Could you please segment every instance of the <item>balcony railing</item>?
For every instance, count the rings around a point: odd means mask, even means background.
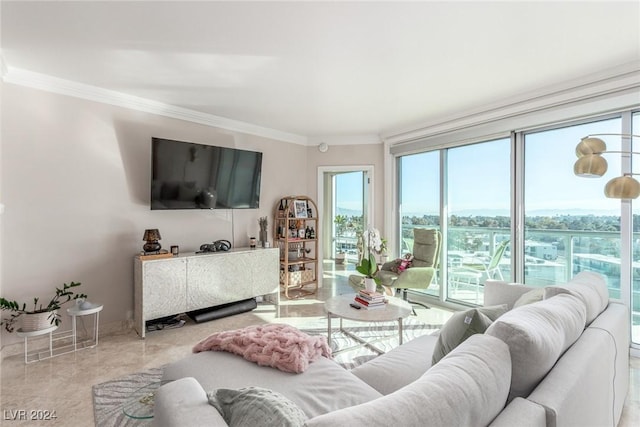
[[[525,263],[524,267],[525,283],[532,286],[543,286],[565,282],[581,271],[596,271],[606,276],[611,298],[620,298],[620,236],[618,232],[562,230],[539,230],[527,229],[525,237]],[[478,259],[488,262],[494,252],[494,248],[501,242],[510,238],[510,230],[506,228],[468,227],[449,227],[447,239],[448,253],[441,254],[441,265],[449,265],[449,285],[447,289],[447,298],[473,304],[483,304],[483,283],[487,278],[486,274],[476,279],[470,275],[463,280],[451,273],[455,266],[476,263],[472,267],[477,267]],[[634,261],[632,265],[633,273],[632,300],[636,310],[640,309],[640,262]],[[505,280],[512,280],[510,248],[508,248],[498,265]],[[403,230],[403,239],[403,252],[410,251],[413,243],[412,232],[414,226],[404,225]],[[436,285],[429,288],[428,293],[438,295],[440,286]],[[640,233],[636,233],[638,238],[633,240],[640,242]]]

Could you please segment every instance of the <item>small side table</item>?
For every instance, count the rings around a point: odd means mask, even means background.
[[[134,419],[150,419],[154,417],[155,394],[158,388],[172,381],[173,380],[165,380],[151,383],[132,392],[122,407],[123,413],[128,417]]]
[[[58,328],[57,324],[45,329],[34,331],[25,332],[20,329],[16,331],[17,336],[24,338],[24,354],[25,364],[31,363],[39,360],[48,358],[53,357],[53,332]],[[48,356],[41,358],[39,354],[47,352],[41,351],[35,351],[29,354],[28,349],[28,339],[34,337],[39,336],[48,334],[49,336]],[[35,356],[34,360],[30,361],[28,359],[33,356]]]
[[[88,309],[83,309],[78,305],[68,308],[67,312],[72,319],[72,331],[73,351],[78,351],[77,329],[76,320],[78,316],[94,315],[93,336],[91,340],[82,341],[83,346],[80,348],[92,348],[98,346],[99,318],[99,314],[103,309],[103,305],[99,305]]]

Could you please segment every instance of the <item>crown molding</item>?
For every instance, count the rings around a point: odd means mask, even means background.
[[[354,145],[377,144],[381,144],[382,140],[378,134],[358,134],[356,135],[347,135],[341,136],[337,135],[331,136],[316,136],[308,138],[308,145],[312,146],[316,146],[321,143],[325,143],[329,145]]]
[[[638,90],[640,86],[640,61],[635,61],[615,68],[606,70],[542,89],[515,96],[508,100],[486,105],[480,108],[471,109],[459,114],[442,117],[412,128],[400,129],[383,133],[380,137],[391,144],[398,144],[436,135],[447,133],[475,126],[556,107],[604,96],[629,91]],[[640,95],[637,102],[640,104]]]
[[[277,130],[209,114],[115,91],[51,76],[6,65],[0,58],[2,66],[2,78],[5,83],[14,84],[68,96],[144,112],[228,130],[301,145],[308,145],[308,138],[304,136]]]

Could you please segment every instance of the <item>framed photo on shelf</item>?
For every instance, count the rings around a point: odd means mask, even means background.
[[[305,200],[294,200],[294,205],[295,217],[298,218],[307,218],[307,204]]]

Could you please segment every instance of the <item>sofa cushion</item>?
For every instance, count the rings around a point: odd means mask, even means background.
[[[488,425],[504,407],[507,398],[511,373],[511,363],[507,346],[500,340],[487,335],[477,334],[469,338],[414,382],[395,392],[376,400],[316,417],[306,421],[309,427],[361,426],[374,427],[387,427],[392,424],[399,426],[419,426],[426,425],[436,427]]]
[[[584,305],[578,298],[568,294],[561,294],[552,298],[516,308],[506,313],[498,319],[487,329],[486,334],[500,338],[509,346],[513,370],[509,400],[518,397],[526,397],[545,376],[565,350],[576,341],[584,329],[586,314]]]
[[[221,388],[236,389],[252,386],[262,387],[281,393],[296,404],[310,417],[365,402],[383,395],[333,361],[322,357],[310,364],[305,372],[298,374],[284,372],[270,367],[262,367],[239,356],[226,352],[212,352],[208,351],[190,355],[164,367],[163,380],[173,380],[185,377],[195,377],[206,391]]]
[[[514,398],[506,407],[492,422],[488,427],[547,427],[546,416],[546,412],[544,407],[540,405],[523,398]]]
[[[609,302],[609,296],[605,278],[603,275],[589,271],[585,271],[579,273],[567,283],[563,285],[545,287],[544,298],[550,298],[561,293],[568,293],[577,297],[585,304],[587,317],[586,324],[589,325],[599,314],[605,310]]]
[[[156,391],[154,397],[154,410],[153,427],[162,427],[187,426],[194,427],[227,427],[227,423],[216,409],[209,404],[206,393],[194,377],[185,377],[165,384]]]
[[[513,308],[515,302],[524,294],[536,288],[516,283],[510,283],[503,281],[489,279],[484,282],[484,306],[490,306],[502,304],[507,304],[509,309]]]
[[[389,394],[411,383],[421,377],[431,366],[431,355],[438,338],[436,334],[420,336],[392,349],[388,352],[352,369],[352,373],[384,395]]]
[[[545,288],[538,288],[529,291],[524,294],[517,299],[512,307],[514,308],[540,301],[544,299]]]
[[[217,409],[230,427],[261,426],[302,427],[307,418],[303,411],[294,403],[281,394],[268,389],[257,387],[248,387],[236,390],[230,389],[218,389],[207,393],[208,402]]]
[[[444,325],[438,338],[432,354],[432,364],[434,365],[461,343],[474,334],[484,333],[494,320],[507,311],[507,304],[494,306],[474,308],[459,312],[454,313],[448,321]]]

